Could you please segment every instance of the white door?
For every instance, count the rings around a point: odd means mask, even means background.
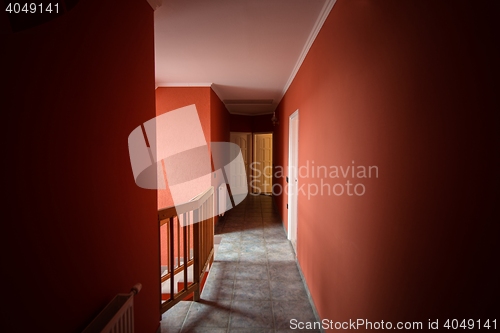
[[[270,194],[272,191],[272,134],[254,134],[254,166],[252,182],[254,193],[265,193]]]
[[[251,133],[237,132],[230,132],[230,142],[237,144],[240,148],[243,159],[244,165],[244,169],[239,165],[232,164],[230,169],[229,176],[229,181],[231,185],[231,191],[234,193],[246,193],[248,187],[249,173],[249,166],[251,154],[251,143],[252,145],[251,137]],[[245,169],[245,173],[241,172]]]
[[[298,184],[298,137],[299,115],[297,110],[289,117],[289,147],[288,180],[288,239],[291,241],[296,253],[297,249],[297,206]]]

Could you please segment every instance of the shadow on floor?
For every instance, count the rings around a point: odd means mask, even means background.
[[[248,333],[315,332],[321,331],[290,329],[290,320],[295,319],[301,322],[312,322],[316,320],[296,263],[294,251],[287,238],[280,219],[270,196],[249,196],[235,208],[227,212],[217,223],[215,233],[222,237],[215,256],[214,262],[202,293],[200,302],[181,302],[162,315],[161,328],[162,333],[181,332],[225,333],[230,332]]]

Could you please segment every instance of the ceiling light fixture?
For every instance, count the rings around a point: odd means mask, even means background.
[[[277,125],[278,123],[279,125],[279,121],[275,114],[275,112],[273,112],[273,115],[271,119],[273,126]]]

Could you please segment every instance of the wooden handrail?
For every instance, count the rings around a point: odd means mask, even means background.
[[[142,284],[140,283],[135,284],[131,289],[130,292],[134,294],[134,295],[138,294],[141,290],[142,288]]]
[[[208,197],[214,193],[214,188],[210,187],[205,191],[200,194],[189,201],[185,203],[179,205],[167,207],[162,209],[158,210],[158,220],[165,220],[171,217],[175,217],[181,214],[196,210],[196,209],[200,208],[203,203],[208,199]]]
[[[199,301],[201,279],[213,259],[214,215],[214,189],[211,187],[189,201],[183,204],[158,210],[158,221],[160,227],[165,227],[166,231],[168,246],[167,250],[168,254],[166,261],[168,264],[168,273],[160,278],[160,284],[170,279],[169,283],[170,294],[167,300],[161,304],[161,312],[163,313],[176,304],[188,295],[193,293],[195,301]],[[174,294],[176,274],[182,274],[184,283],[183,289]],[[190,285],[188,282],[188,267],[193,266],[193,281]],[[179,218],[182,216],[183,223],[181,224]],[[193,254],[192,259],[190,253],[192,248]],[[177,265],[175,265],[175,259],[177,259]],[[183,257],[181,265],[181,254]]]

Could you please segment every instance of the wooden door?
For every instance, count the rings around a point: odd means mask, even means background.
[[[254,134],[254,149],[253,180],[253,184],[254,193],[263,193],[270,194],[272,190],[272,134]]]

